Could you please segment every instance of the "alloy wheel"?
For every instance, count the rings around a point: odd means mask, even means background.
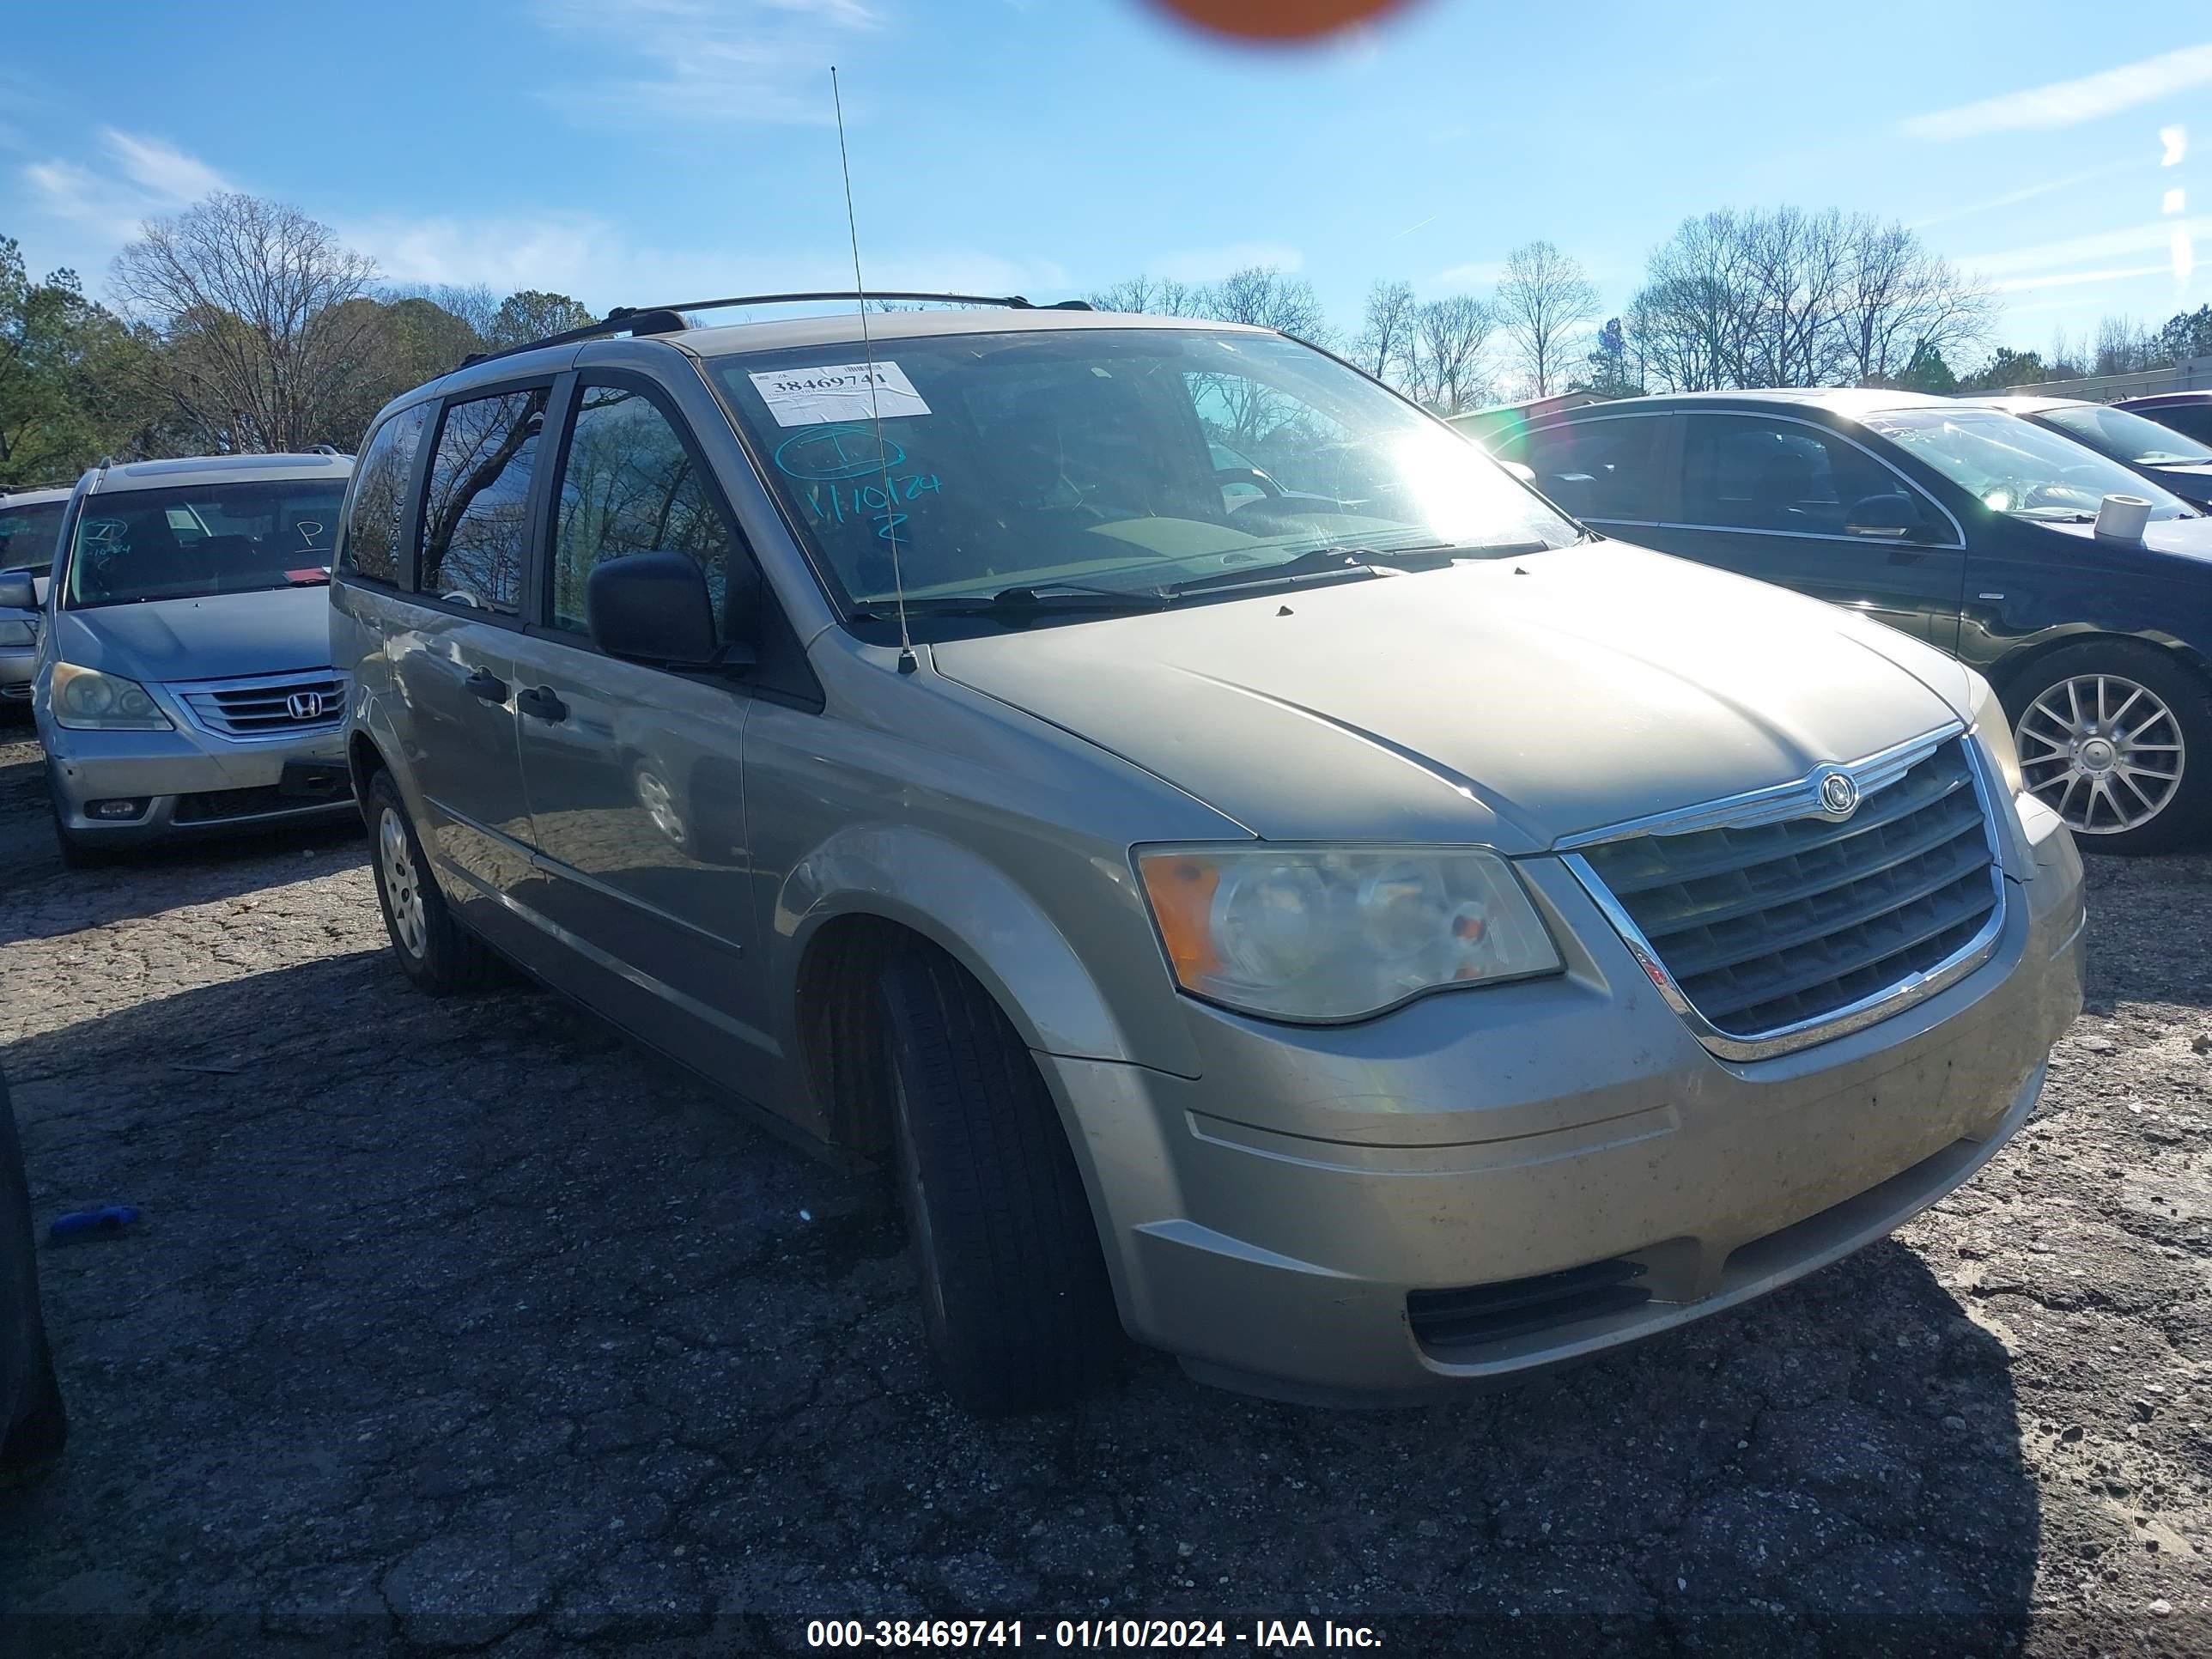
[[[2014,735],[2027,788],[2054,810],[2077,835],[2112,836],[2140,829],[2169,805],[2179,788],[2185,762],[2185,741],[2172,709],[2148,688],[2120,674],[2074,675],[2039,694],[2016,723]]]
[[[404,823],[396,811],[387,805],[381,813],[379,828],[379,865],[394,930],[401,945],[412,957],[422,958],[425,953],[427,933],[423,898]]]

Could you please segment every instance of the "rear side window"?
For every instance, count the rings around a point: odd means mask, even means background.
[[[2160,423],[2202,442],[2212,444],[2212,404],[2162,407],[2138,411]]]
[[[447,404],[441,422],[425,496],[417,587],[425,593],[474,608],[512,615],[519,611],[527,535],[530,489],[547,397],[543,387]]]
[[[383,423],[372,437],[361,463],[339,560],[340,568],[348,574],[386,583],[398,582],[402,518],[416,456],[429,410],[427,403],[403,410]]]
[[[1623,416],[1537,428],[1526,434],[1526,463],[1537,473],[1540,489],[1579,517],[1601,520],[1656,520],[1661,511],[1657,456],[1665,422],[1658,417]]]
[[[732,531],[695,458],[665,415],[644,393],[626,387],[585,386],[572,427],[560,483],[551,600],[552,622],[564,630],[587,632],[584,600],[591,570],[602,562],[652,550],[681,551],[701,563],[714,601],[720,636],[733,552]]]

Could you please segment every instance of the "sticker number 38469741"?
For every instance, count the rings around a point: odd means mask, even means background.
[[[787,427],[869,420],[878,414],[884,419],[927,415],[930,410],[897,362],[880,360],[871,366],[864,362],[811,367],[789,370],[750,373],[750,379],[779,425]]]

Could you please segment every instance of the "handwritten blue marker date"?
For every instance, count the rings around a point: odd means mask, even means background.
[[[878,539],[896,540],[908,520],[908,514],[895,509],[896,503],[915,501],[924,495],[942,493],[941,482],[936,474],[916,473],[890,477],[889,495],[881,483],[845,485],[833,481],[811,484],[805,494],[814,520],[825,526],[867,518],[874,521]]]

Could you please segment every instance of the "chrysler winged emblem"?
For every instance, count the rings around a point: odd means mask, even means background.
[[[1837,818],[1849,817],[1859,805],[1860,793],[1855,780],[1842,771],[1830,770],[1820,779],[1819,791],[1821,805],[1827,814]]]

